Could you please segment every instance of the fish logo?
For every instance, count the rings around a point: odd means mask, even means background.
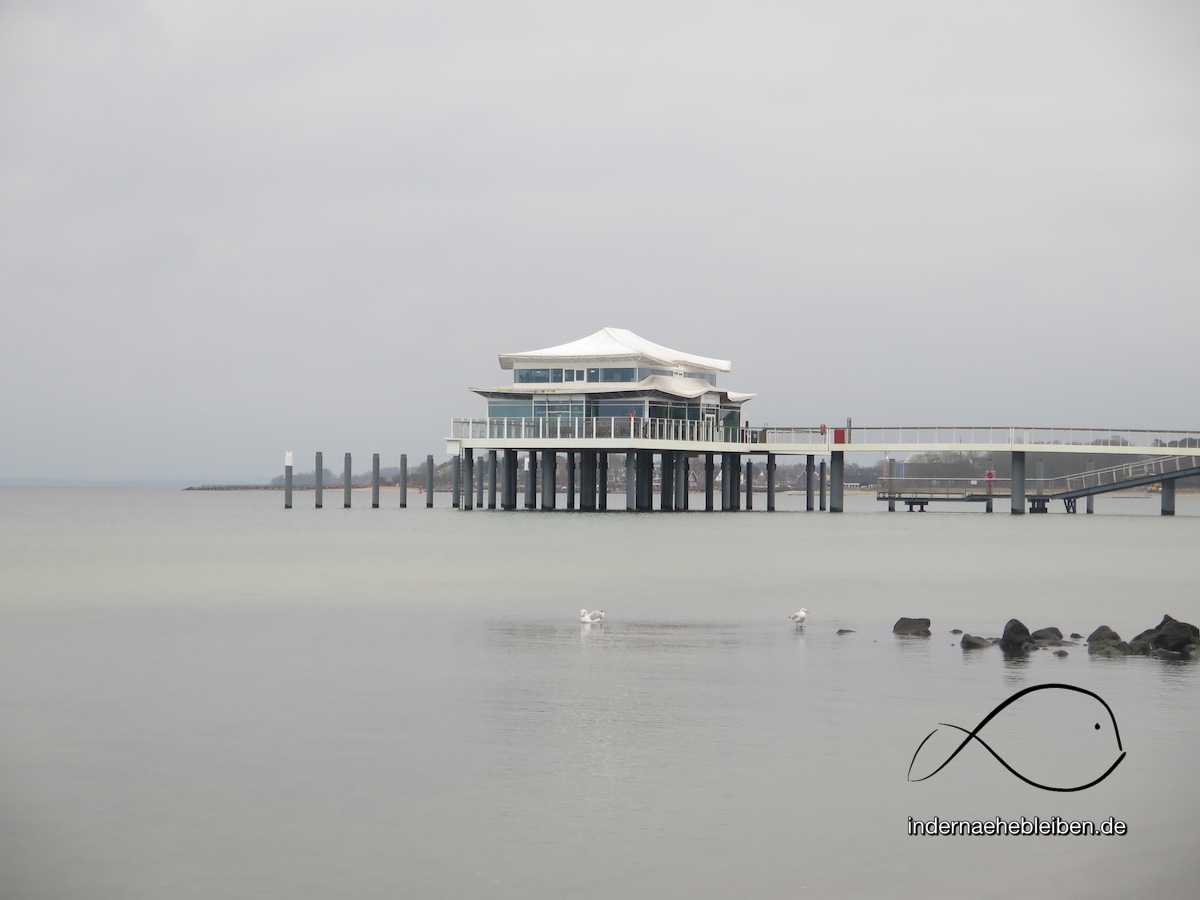
[[[922,777],[914,778],[913,771],[922,750],[940,729],[936,729],[924,738],[914,754],[908,770],[908,781],[923,781],[940,772],[969,744],[975,742],[981,745],[1012,774],[1027,784],[1047,791],[1070,792],[1085,790],[1098,784],[1110,775],[1124,759],[1126,755],[1122,745],[1116,720],[1108,704],[1095,693],[1076,686],[1064,684],[1043,684],[1028,687],[1017,692],[996,707],[972,731],[950,723],[938,723],[942,727],[960,732],[965,736],[953,751],[932,771]],[[980,732],[1002,712],[1024,698],[1041,691],[1058,692],[1070,692],[1090,699],[1077,704],[1086,718],[1080,721],[1078,708],[1072,722],[1087,721],[1095,722],[1088,730],[1098,741],[1115,740],[1117,756],[1104,772],[1086,783],[1069,786],[1058,786],[1039,782],[1027,777],[1012,766],[980,736]],[[1071,694],[1045,694],[1044,699],[1071,699]],[[1092,747],[1102,752],[1104,747]],[[1111,740],[1107,737],[1111,731]]]

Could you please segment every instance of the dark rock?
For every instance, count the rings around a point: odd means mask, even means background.
[[[1024,652],[1034,648],[1030,633],[1025,625],[1016,619],[1010,619],[1006,625],[1000,641],[1001,650],[1007,653]]]
[[[1072,632],[1069,637],[1074,640],[1078,640],[1082,639],[1082,635],[1076,632]]]
[[[1143,638],[1136,638],[1128,642],[1132,654],[1143,655],[1150,655],[1154,648],[1150,641]]]
[[[1069,656],[1068,651],[1059,649],[1054,651],[1054,655],[1061,658]]]
[[[1120,635],[1105,625],[1101,625],[1092,632],[1087,638],[1087,643],[1091,644],[1095,642],[1115,642],[1121,640]]]
[[[1157,649],[1179,652],[1183,651],[1188,645],[1200,643],[1200,630],[1194,625],[1176,620],[1166,614],[1151,641],[1152,645]]]
[[[1129,645],[1123,641],[1096,641],[1088,644],[1088,651],[1090,655],[1112,658],[1130,655],[1132,651]]]
[[[952,629],[950,633],[955,635],[959,635],[964,633],[962,630],[958,629]]]
[[[1036,641],[1052,642],[1053,641],[1061,641],[1063,637],[1062,632],[1058,629],[1054,627],[1041,628],[1031,633],[1031,638]]]
[[[893,633],[898,635],[917,636],[930,636],[931,632],[929,628],[931,621],[927,618],[913,618],[901,617],[895,624],[893,628]]]
[[[1155,648],[1150,655],[1155,658],[1167,660],[1178,660],[1186,658],[1184,653],[1177,651],[1169,650],[1161,648]]]
[[[843,629],[838,629],[837,633],[838,635],[851,634],[856,633],[854,630],[842,628]]]
[[[986,648],[992,646],[992,642],[988,638],[979,637],[968,634],[965,634],[960,642],[960,646],[965,650]]]

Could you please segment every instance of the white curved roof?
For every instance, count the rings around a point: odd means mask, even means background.
[[[698,356],[667,348],[647,340],[626,329],[605,327],[588,336],[566,344],[549,348],[499,355],[501,369],[512,369],[516,363],[543,363],[551,359],[571,359],[644,360],[668,367],[686,367],[690,369],[714,372],[730,372],[730,361]]]

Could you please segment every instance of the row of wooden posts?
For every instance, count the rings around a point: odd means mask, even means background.
[[[487,451],[477,468],[475,453],[468,451],[452,459],[452,507],[467,510],[485,507],[492,509],[504,509],[517,508],[517,450]],[[743,509],[754,509],[754,463],[748,459],[742,465],[741,454],[722,454],[719,465],[714,461],[715,453],[703,453],[705,510],[715,510],[714,496],[718,469],[722,511]],[[578,487],[580,511],[608,509],[608,453],[600,451],[566,452],[566,509],[575,509]],[[685,451],[659,451],[659,510],[688,510],[690,503],[690,457]],[[558,453],[552,450],[527,451],[524,472],[524,507],[536,510],[538,472],[541,468],[541,509],[556,509]],[[655,465],[653,451],[632,451],[621,454],[625,457],[626,509],[637,511],[653,510]],[[807,510],[826,510],[827,464],[807,456],[806,479]],[[838,459],[835,455],[828,509],[835,512],[843,511]],[[766,509],[775,510],[775,457],[769,453],[766,463]],[[425,507],[433,507],[435,465],[433,455],[427,455],[424,468]],[[372,454],[371,507],[380,507],[380,454]],[[407,455],[400,455],[399,508],[407,508],[409,475]],[[284,485],[284,507],[289,510],[293,504],[293,470],[291,451],[286,454]],[[323,453],[316,452],[314,493],[316,508],[323,508]],[[343,508],[351,508],[352,484],[351,453],[344,454]]]

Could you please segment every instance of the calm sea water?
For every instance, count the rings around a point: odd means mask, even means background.
[[[995,648],[964,654],[951,628],[997,637],[1008,618],[1085,634],[1105,623],[1129,638],[1167,614],[1200,623],[1200,498],[1180,495],[1176,518],[1159,517],[1155,498],[1099,498],[1096,515],[989,516],[976,509],[889,514],[869,496],[849,496],[845,515],[798,512],[803,497],[782,498],[779,513],[589,514],[394,509],[370,509],[367,495],[317,511],[303,492],[286,512],[279,493],[0,489],[0,896],[32,900],[468,897],[523,898],[779,897],[1084,896],[1192,891],[1200,796],[1192,770],[1200,742],[1200,671],[1196,663],[1090,659],[1082,645],[1008,661]],[[1023,783],[974,742],[930,780],[906,780],[916,747],[942,722],[970,729],[1018,689],[1056,682],[1086,688],[1109,704],[1127,757],[1104,782],[1084,791],[1048,792]],[[1116,757],[1095,717],[1042,691],[1048,706],[1013,705],[980,734],[1016,770],[1061,786],[1087,783]],[[908,821],[1024,818],[1126,822],[1126,836],[909,837]],[[897,639],[890,628],[900,615],[932,618],[931,639]],[[607,609],[603,626],[579,626],[580,607]],[[800,632],[786,618],[801,605],[811,614]]]

